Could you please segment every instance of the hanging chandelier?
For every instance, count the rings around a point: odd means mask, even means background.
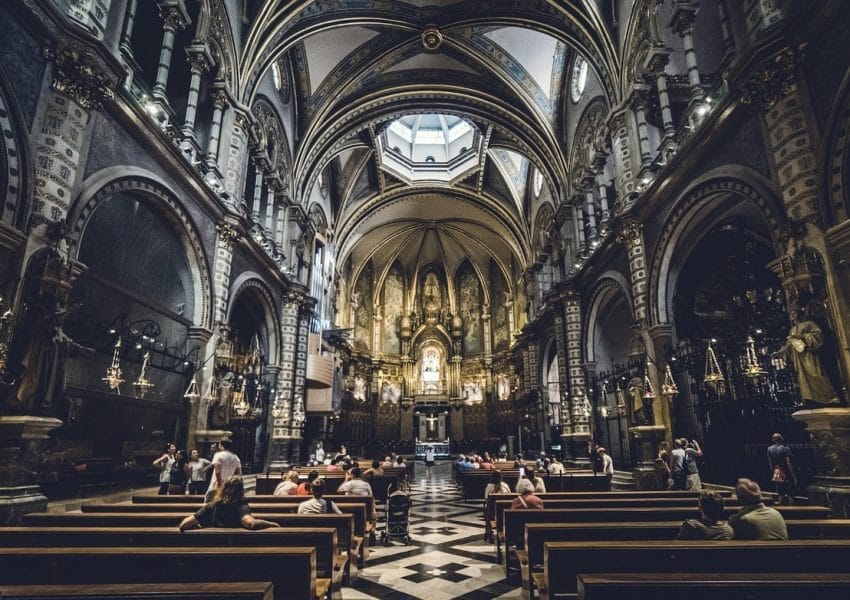
[[[617,414],[620,416],[624,416],[626,413],[627,406],[626,408],[625,396],[624,392],[618,383],[616,390],[616,398],[617,402],[616,407]]]
[[[219,390],[218,377],[212,377],[210,383],[207,393],[204,398],[207,402],[207,403],[211,404],[217,401]]]
[[[198,385],[196,380],[194,376],[193,377],[185,392],[184,393],[183,398],[187,400],[191,403],[196,402],[200,397]]]
[[[108,386],[112,390],[116,391],[120,395],[120,384],[125,381],[122,377],[122,372],[120,366],[120,357],[121,339],[119,338],[114,347],[112,362],[108,368],[107,366],[106,375],[102,379]]]
[[[656,395],[651,381],[648,374],[648,369],[649,363],[647,358],[647,363],[645,364],[644,379],[644,386],[643,399],[646,401],[650,401],[655,399]]]
[[[669,364],[667,364],[665,370],[665,378],[661,390],[662,396],[670,400],[680,392],[673,378],[671,369]]]
[[[746,350],[744,371],[746,376],[751,379],[755,383],[767,374],[767,370],[763,369],[758,359],[757,352],[755,346],[755,341],[752,336],[748,336],[745,345],[745,352]]]
[[[246,394],[246,380],[243,376],[239,391],[233,392],[232,399],[232,406],[234,413],[234,418],[241,419],[245,419],[250,411],[251,407],[247,401]]]
[[[155,386],[148,378],[147,375],[150,359],[150,352],[146,351],[144,355],[141,371],[138,378],[133,384],[139,396],[143,396]]]
[[[704,383],[714,387],[724,382],[725,379],[720,369],[717,358],[712,346],[712,341],[709,341],[706,355]]]

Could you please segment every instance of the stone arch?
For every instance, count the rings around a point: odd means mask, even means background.
[[[0,220],[11,227],[23,228],[27,210],[25,200],[30,197],[29,190],[33,178],[30,174],[31,163],[29,159],[28,147],[25,136],[26,129],[25,120],[16,102],[10,85],[1,67],[0,70],[0,141],[0,170],[0,180],[6,185],[0,192]]]
[[[291,182],[291,168],[292,162],[288,139],[279,114],[275,108],[274,103],[264,96],[258,96],[252,107],[251,112],[256,118],[259,126],[260,140],[261,144],[265,149],[272,171],[276,171],[284,186],[288,187]]]
[[[607,271],[598,278],[593,288],[589,301],[585,329],[583,333],[584,345],[584,357],[586,362],[593,362],[597,360],[596,344],[598,337],[597,328],[601,314],[610,303],[615,301],[618,294],[623,296],[631,314],[633,314],[633,299],[631,293],[631,288],[625,276],[617,271]]]
[[[607,135],[601,135],[608,112],[608,107],[603,97],[599,96],[590,101],[580,117],[570,150],[568,175],[573,192],[577,192],[576,187],[591,171],[595,152],[605,152],[609,142]]]
[[[828,221],[827,226],[839,223],[848,219],[850,212],[847,207],[850,190],[850,69],[845,74],[837,95],[838,99],[833,106],[824,129],[827,134],[823,178],[824,189],[829,191],[826,195],[827,203],[823,211]]]
[[[254,293],[259,300],[263,308],[265,317],[264,322],[267,331],[268,339],[269,365],[279,365],[281,348],[280,337],[280,325],[277,308],[271,291],[262,279],[260,275],[252,271],[246,271],[236,277],[230,287],[229,300],[225,318],[229,321],[234,307],[242,294],[247,293]]]
[[[200,40],[206,40],[215,61],[219,68],[219,77],[225,81],[228,88],[233,92],[235,97],[239,97],[237,88],[239,81],[237,51],[226,9],[222,0],[203,0],[199,14],[200,18],[196,31],[196,38]]]
[[[689,187],[672,206],[666,216],[651,259],[647,285],[649,293],[650,324],[671,324],[673,296],[679,271],[700,239],[699,231],[706,232],[721,220],[749,211],[758,214],[762,219],[775,245],[777,245],[780,229],[786,218],[778,195],[768,182],[755,172],[745,167],[723,166],[706,173]]]
[[[175,227],[186,249],[196,292],[193,313],[196,325],[212,329],[212,300],[209,262],[197,226],[182,204],[174,190],[156,175],[145,170],[131,166],[114,166],[99,171],[89,177],[83,184],[81,193],[71,207],[67,221],[70,227],[69,242],[75,248],[71,251],[76,257],[87,224],[93,212],[104,200],[119,192],[135,192],[145,201],[150,203]]]
[[[557,228],[555,227],[554,208],[550,202],[546,202],[541,205],[537,211],[534,222],[534,229],[532,236],[533,251],[538,253],[551,254],[551,239],[553,235],[557,234]]]

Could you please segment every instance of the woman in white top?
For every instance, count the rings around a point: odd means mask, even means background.
[[[291,470],[282,476],[283,481],[276,487],[273,493],[274,496],[278,496],[295,495],[299,482],[299,471]]]
[[[493,470],[491,481],[485,488],[484,494],[485,498],[484,507],[485,534],[484,537],[485,541],[491,541],[492,535],[492,526],[491,522],[496,516],[487,513],[487,499],[490,494],[495,493],[502,493],[507,494],[511,493],[509,485],[502,480],[502,473],[498,470]]]
[[[160,457],[153,461],[153,466],[160,469],[159,481],[160,487],[157,495],[167,495],[170,483],[170,478],[171,470],[176,460],[176,445],[171,443],[166,446],[166,452]]]
[[[198,449],[192,449],[190,456],[189,465],[190,469],[189,492],[191,494],[203,495],[206,491],[207,486],[206,473],[212,462],[207,459],[200,457]]]

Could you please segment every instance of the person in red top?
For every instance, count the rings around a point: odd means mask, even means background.
[[[520,496],[517,497],[513,502],[511,506],[512,509],[543,509],[544,505],[543,500],[539,497],[535,495],[530,487],[527,487]]]
[[[308,496],[312,495],[311,485],[313,481],[317,479],[319,475],[316,470],[312,470],[309,474],[306,481],[299,484],[294,494],[294,495],[299,496]]]

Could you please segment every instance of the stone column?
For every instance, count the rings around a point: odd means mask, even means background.
[[[253,196],[251,205],[249,209],[251,217],[251,221],[255,224],[261,224],[261,218],[260,214],[262,198],[262,190],[264,179],[264,173],[259,161],[255,160],[255,178]]]
[[[647,323],[647,282],[646,261],[643,234],[643,228],[641,224],[633,221],[627,221],[621,228],[617,236],[618,242],[624,244],[627,248],[632,289],[633,316],[636,323]]]
[[[673,13],[670,23],[670,27],[682,40],[692,101],[702,99],[703,95],[696,55],[693,45],[693,26],[699,7],[699,3],[688,0],[679,0],[674,3]]]
[[[650,145],[648,126],[646,118],[647,102],[647,87],[643,84],[635,84],[631,102],[631,107],[634,112],[637,129],[642,170],[648,168],[652,160],[652,151]]]
[[[181,0],[175,1],[160,1],[158,8],[160,17],[163,21],[163,37],[155,83],[152,90],[152,94],[163,106],[168,106],[167,85],[175,37],[176,33],[184,29],[191,22]]]
[[[270,239],[274,239],[275,230],[274,226],[275,200],[275,190],[270,186],[269,186],[266,197],[265,212],[263,221],[266,234]]]
[[[627,106],[623,106],[611,111],[608,120],[608,128],[610,132],[612,153],[617,164],[613,172],[617,174],[616,185],[621,201],[624,205],[629,203],[632,193],[635,192],[634,169],[630,140],[626,118]]]
[[[831,507],[833,518],[850,518],[850,408],[821,408],[794,412],[792,417],[805,423],[812,440],[815,454],[817,473],[813,483],[807,488],[807,495],[812,503]]]
[[[129,56],[133,56],[131,39],[134,28],[137,5],[138,0],[128,0],[126,8],[124,23],[120,44],[121,51]]]
[[[720,21],[721,31],[723,42],[723,53],[722,64],[724,67],[731,62],[735,55],[735,49],[734,40],[729,20],[729,16],[726,9],[725,0],[716,0],[717,8]]]
[[[607,187],[604,172],[600,172],[596,177],[596,181],[600,202],[600,234],[604,235],[607,231],[610,217],[610,212],[609,208]]]
[[[578,244],[578,253],[582,258],[586,257],[587,251],[585,232],[585,224],[583,211],[580,204],[574,204],[576,229]]]
[[[585,388],[585,375],[583,369],[583,356],[581,344],[582,332],[582,325],[580,301],[577,291],[570,291],[561,296],[564,307],[566,339],[567,343],[567,361],[569,377],[571,420],[570,433],[563,436],[569,448],[569,454],[572,463],[578,466],[588,466],[590,461],[586,451],[587,442],[591,439],[589,416],[584,414]]]
[[[595,201],[592,189],[588,189],[584,192],[585,200],[585,212],[587,219],[587,233],[591,247],[595,247],[597,235],[597,226],[595,212]]]
[[[667,76],[665,68],[669,61],[669,48],[653,48],[646,63],[647,69],[655,78],[656,86],[658,94],[663,128],[665,137],[672,136],[675,132],[675,126],[672,115],[667,85]]]
[[[198,98],[202,75],[208,69],[212,62],[208,51],[204,45],[187,48],[187,52],[191,74],[184,120],[181,130],[184,141],[184,151],[192,150],[192,159],[196,150],[197,144],[195,134],[195,127]]]
[[[225,193],[221,195],[232,212],[241,213],[241,199],[245,190],[246,165],[249,143],[249,131],[253,115],[243,107],[234,104],[233,109],[234,116],[230,133],[229,145],[226,153],[221,160],[224,164],[224,187]]]
[[[560,296],[554,309],[555,338],[558,361],[558,370],[560,405],[559,410],[563,437],[573,433],[572,426],[572,407],[570,399],[569,374],[568,368],[569,360],[568,344],[565,327],[565,312],[566,308]]]
[[[289,208],[285,203],[284,205],[285,199],[281,197],[281,202],[277,204],[276,219],[275,242],[280,250],[280,251],[284,251],[284,235],[285,227],[288,225],[287,220],[287,216]]]
[[[214,109],[209,137],[206,157],[206,161],[208,168],[220,174],[219,161],[219,142],[221,131],[221,127],[224,111],[228,103],[227,93],[222,89],[218,89],[214,95]]]

